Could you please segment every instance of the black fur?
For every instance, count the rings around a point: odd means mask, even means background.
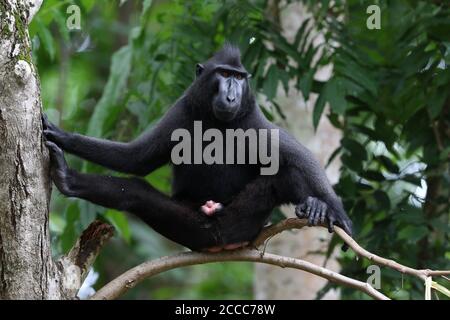
[[[241,65],[239,49],[228,45],[203,64],[197,67],[197,78],[178,101],[168,111],[154,128],[130,143],[108,141],[65,132],[43,118],[44,130],[52,160],[52,177],[59,190],[65,195],[84,199],[103,206],[131,212],[139,217],[157,231],[168,238],[194,250],[253,240],[260,231],[274,207],[286,203],[297,204],[297,216],[308,218],[311,225],[327,222],[331,232],[333,224],[341,225],[350,235],[352,231],[351,222],[345,213],[341,202],[334,192],[323,170],[310,152],[285,131],[280,128],[280,170],[275,176],[259,176],[260,165],[173,165],[173,197],[164,195],[140,178],[128,178],[83,174],[68,168],[61,149],[111,169],[142,177],[170,161],[170,155],[174,142],[170,141],[172,131],[184,127],[192,132],[194,120],[202,120],[203,129],[216,128],[223,131],[228,128],[278,129],[266,119],[257,105],[246,78],[241,82],[242,96],[238,110],[231,120],[222,121],[214,115],[212,102],[218,91],[217,67],[221,65],[246,75],[246,69]],[[200,213],[198,209],[207,199],[225,204],[223,210],[218,214],[210,217]]]

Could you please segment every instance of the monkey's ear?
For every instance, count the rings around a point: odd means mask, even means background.
[[[196,77],[199,77],[203,71],[204,70],[204,66],[201,64],[199,62],[196,66]]]

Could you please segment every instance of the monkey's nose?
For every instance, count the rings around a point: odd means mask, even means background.
[[[226,98],[229,103],[234,102],[236,98],[234,97],[236,96],[227,96],[227,98]]]

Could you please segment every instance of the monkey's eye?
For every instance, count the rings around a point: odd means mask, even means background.
[[[230,77],[230,73],[228,71],[224,70],[220,70],[219,73],[219,74],[225,78],[226,78]]]
[[[243,75],[239,73],[236,73],[235,76],[236,79],[241,80],[243,79]]]

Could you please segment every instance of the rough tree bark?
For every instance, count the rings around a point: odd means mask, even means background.
[[[48,222],[51,185],[48,172],[48,154],[42,138],[40,86],[36,70],[32,62],[28,26],[43,0],[0,0],[0,299],[67,299],[74,298],[90,265],[104,241],[111,235],[112,231],[110,227],[102,223],[95,223],[88,228],[68,256],[58,261],[52,261]]]

